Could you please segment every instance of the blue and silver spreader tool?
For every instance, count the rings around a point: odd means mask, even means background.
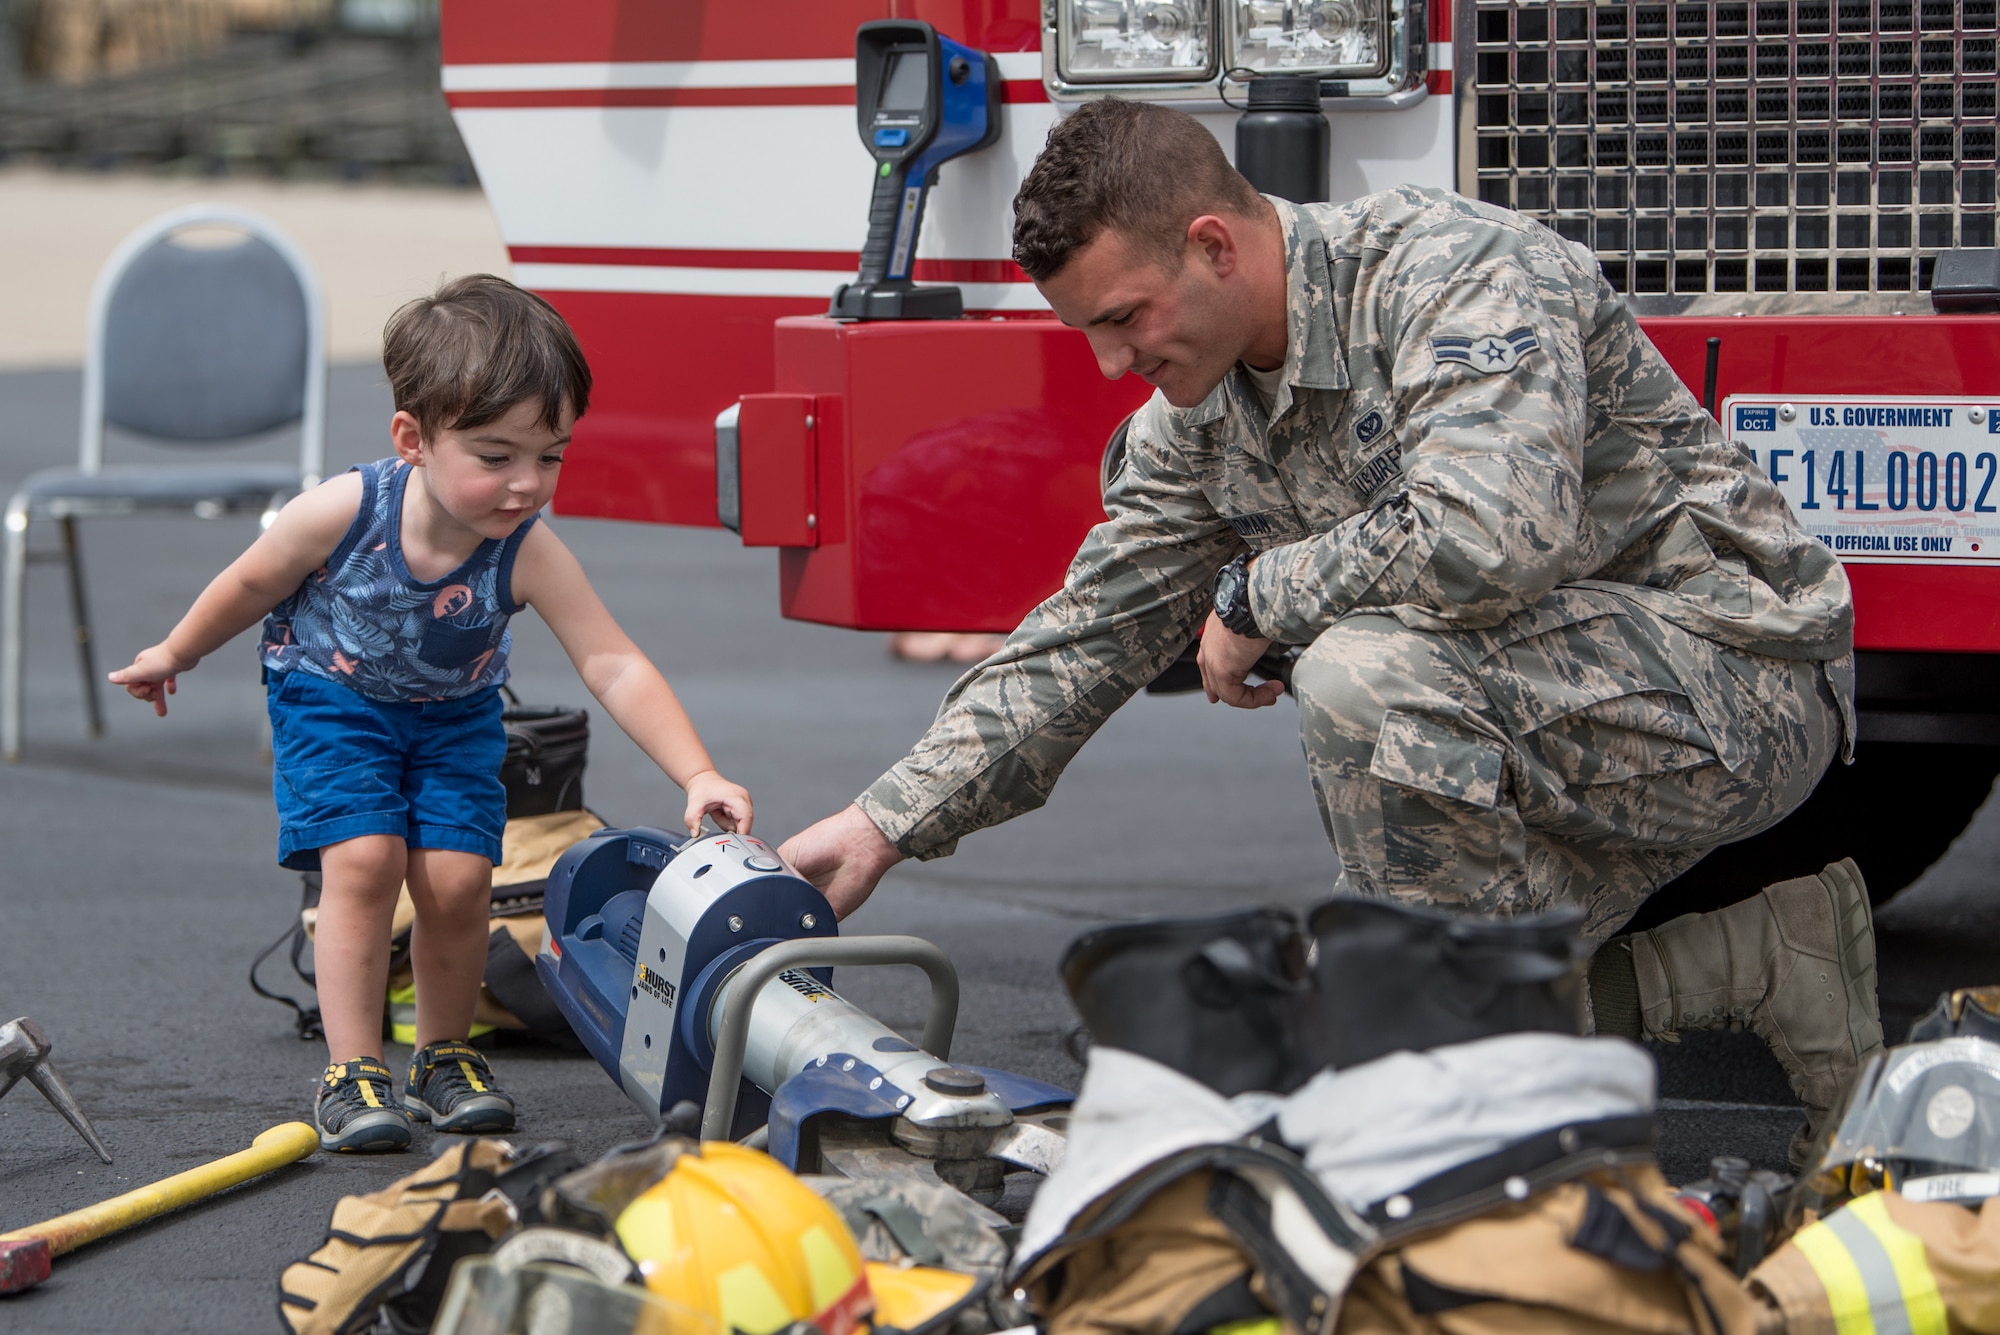
[[[703,1105],[702,1138],[758,1136],[773,1156],[797,1171],[866,1175],[889,1171],[935,1177],[980,1200],[997,1199],[1011,1170],[1049,1171],[1063,1150],[1069,1093],[1019,1074],[952,1063],[948,1056],[958,1001],[957,973],[937,946],[909,936],[841,937],[826,898],[761,840],[736,833],[696,838],[642,828],[599,831],[557,860],[544,887],[547,938],[535,962],[541,981],[580,1039],[633,1102],[658,1123],[683,1099]],[[887,964],[915,965],[931,980],[931,1002],[921,1043],[913,1043],[832,990],[831,967]]]

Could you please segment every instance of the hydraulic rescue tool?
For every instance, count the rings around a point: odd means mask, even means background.
[[[702,1138],[760,1138],[773,1157],[798,1172],[910,1173],[938,1179],[981,1201],[998,1200],[1008,1170],[1049,1171],[1061,1158],[1070,1092],[1019,1075],[949,1062],[958,993],[955,969],[935,944],[907,936],[841,938],[826,898],[758,839],[732,833],[693,838],[637,827],[601,830],[566,853],[552,868],[545,890],[547,940],[535,963],[543,983],[589,1051],[656,1123],[683,1099],[703,1105]],[[920,1047],[831,990],[831,965],[913,964],[931,980],[930,1011]]]

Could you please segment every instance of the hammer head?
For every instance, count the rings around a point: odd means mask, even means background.
[[[0,1240],[0,1295],[16,1293],[40,1283],[51,1274],[51,1250],[46,1239],[37,1237],[17,1240]]]
[[[28,1017],[20,1017],[0,1027],[0,1095],[4,1095],[19,1078],[26,1076],[81,1135],[105,1164],[112,1163],[111,1156],[71,1093],[48,1059],[52,1044],[43,1031]]]
[[[29,1070],[45,1061],[53,1046],[45,1034],[30,1018],[20,1017],[0,1027],[0,1093]]]

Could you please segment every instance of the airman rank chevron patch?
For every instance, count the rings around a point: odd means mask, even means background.
[[[1435,337],[1430,340],[1435,360],[1438,364],[1455,363],[1466,365],[1482,373],[1507,372],[1515,368],[1527,354],[1539,348],[1539,339],[1529,327],[1523,326],[1504,334],[1489,334],[1473,337]]]

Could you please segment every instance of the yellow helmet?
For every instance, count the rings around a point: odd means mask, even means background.
[[[771,1335],[798,1321],[810,1322],[827,1335],[854,1335],[873,1306],[859,1249],[839,1212],[768,1155],[727,1142],[711,1141],[680,1157],[666,1176],[631,1202],[615,1221],[619,1240],[638,1266],[647,1288],[661,1297],[715,1315],[724,1329],[751,1335]]]
[[[981,1285],[974,1276],[944,1269],[912,1265],[903,1266],[868,1261],[865,1269],[874,1303],[874,1325],[878,1328],[891,1328],[906,1332],[920,1332],[944,1316],[955,1314]]]

